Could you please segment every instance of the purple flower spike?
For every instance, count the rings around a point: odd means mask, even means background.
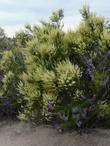
[[[82,121],[77,122],[76,124],[78,127],[79,128],[83,127],[82,126]]]
[[[94,72],[95,68],[94,64],[93,64],[91,59],[89,59],[89,61],[88,59],[86,63],[88,67],[88,68],[92,69]]]
[[[0,81],[4,80],[3,79],[3,76],[1,74],[0,76]]]
[[[107,77],[106,81],[105,79],[104,82],[104,86],[107,87],[110,83],[110,77]]]
[[[94,65],[92,62],[92,60],[88,59],[90,60],[86,60],[86,64],[88,69],[87,70],[87,77],[89,81],[93,81],[94,79],[95,66]]]
[[[4,106],[7,108],[11,108],[11,102],[9,101],[5,101]]]
[[[68,117],[62,116],[62,120],[66,122],[68,121]]]
[[[63,115],[60,114],[62,113],[58,113],[59,116],[62,121],[67,122],[68,121],[68,117],[67,117]]]
[[[55,125],[56,129],[60,130],[58,129],[62,129],[62,126],[58,124]]]
[[[54,110],[56,109],[52,106],[53,105],[49,103],[48,106],[49,109],[53,111]]]
[[[56,121],[56,117],[52,117],[51,119],[52,123],[55,123]]]
[[[71,116],[75,119],[80,119],[80,115],[78,114],[74,114]]]
[[[92,101],[95,101],[96,99],[96,95],[93,95],[92,97]]]
[[[83,111],[82,116],[82,118],[86,119],[88,114],[88,109],[86,107]]]
[[[0,75],[0,85],[2,85],[3,77],[4,76]]]
[[[88,68],[87,71],[87,76],[88,80],[91,80],[89,81],[94,80],[94,74],[92,70],[93,69]]]
[[[72,113],[74,114],[78,112],[78,107],[74,107],[73,109],[72,107]]]

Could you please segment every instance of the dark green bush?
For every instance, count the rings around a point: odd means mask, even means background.
[[[14,49],[6,51],[5,51],[1,61],[0,64],[0,70],[2,74],[2,78],[0,88],[0,99],[1,105],[0,109],[4,112],[0,112],[1,113],[5,113],[5,115],[17,115],[19,111],[21,108],[21,103],[24,102],[20,100],[23,98],[19,96],[19,93],[17,89],[19,81],[20,81],[20,76],[25,70],[25,66],[23,56],[20,50]],[[6,109],[7,107],[7,111]]]

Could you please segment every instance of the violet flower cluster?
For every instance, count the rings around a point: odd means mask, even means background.
[[[87,76],[88,80],[93,81],[94,79],[95,68],[94,64],[93,64],[91,59],[89,59],[89,61],[88,59],[86,63],[87,67]]]

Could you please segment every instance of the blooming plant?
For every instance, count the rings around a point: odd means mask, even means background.
[[[77,30],[73,31],[64,32],[62,28],[63,28],[63,20],[64,14],[62,9],[54,12],[50,18],[49,22],[42,21],[40,26],[35,26],[32,28],[28,25],[28,31],[18,34],[16,37],[17,44],[21,42],[18,46],[19,49],[13,49],[5,52],[0,63],[0,86],[1,88],[0,93],[1,97],[10,97],[0,105],[4,105],[4,109],[13,109],[19,113],[19,117],[23,120],[41,120],[53,123],[58,130],[64,127],[69,127],[81,129],[87,127],[94,127],[98,125],[103,119],[109,119],[110,115],[110,50],[109,52],[110,44],[110,29],[104,18],[98,16],[94,13],[90,12],[89,7],[85,6],[80,11],[83,19]],[[16,108],[12,108],[13,102]],[[14,103],[12,99],[14,99]]]

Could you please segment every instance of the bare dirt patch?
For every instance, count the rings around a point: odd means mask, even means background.
[[[61,134],[51,127],[44,126],[32,127],[31,125],[24,123],[12,121],[4,121],[0,123],[0,146],[110,146],[110,130],[98,129],[92,130],[91,132],[80,135],[76,132],[66,133]]]

